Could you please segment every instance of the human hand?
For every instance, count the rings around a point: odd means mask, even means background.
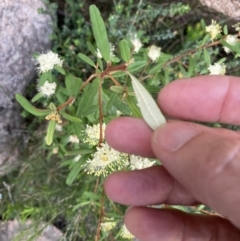
[[[229,241],[240,240],[240,136],[238,132],[219,128],[211,128],[191,122],[180,121],[179,119],[193,121],[216,122],[240,125],[240,78],[225,76],[203,76],[195,78],[175,81],[163,88],[159,95],[158,102],[164,114],[179,120],[172,120],[160,127],[153,133],[143,120],[134,118],[124,117],[113,120],[106,128],[106,139],[109,145],[120,151],[147,157],[155,157],[161,160],[164,166],[156,166],[141,170],[128,172],[117,172],[110,175],[105,182],[105,191],[109,198],[124,205],[135,206],[128,210],[125,216],[125,223],[131,233],[142,241],[191,241]],[[215,216],[197,215],[185,213],[170,209],[154,209],[143,206],[163,203],[181,205],[193,205],[197,203],[204,203],[226,218]]]

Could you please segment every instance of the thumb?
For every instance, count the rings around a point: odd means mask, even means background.
[[[209,206],[216,211],[225,216],[229,217],[232,222],[240,228],[240,209],[238,208],[240,201],[240,137],[238,133],[224,129],[215,129],[192,123],[178,121],[174,121],[166,124],[160,127],[154,132],[152,140],[152,147],[156,156],[172,176],[180,183],[199,201]]]

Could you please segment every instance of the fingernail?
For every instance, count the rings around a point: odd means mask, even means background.
[[[168,123],[158,128],[154,133],[153,140],[156,145],[160,148],[170,152],[174,152],[176,151],[196,136],[203,132],[199,130],[196,125],[188,123],[181,122],[177,122],[175,123]]]

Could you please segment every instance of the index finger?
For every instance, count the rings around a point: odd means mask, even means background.
[[[178,80],[172,82],[163,88],[158,97],[158,102],[162,111],[167,115],[176,118],[187,120],[194,120],[206,122],[216,122],[240,125],[240,78],[229,76],[201,76],[196,78]]]

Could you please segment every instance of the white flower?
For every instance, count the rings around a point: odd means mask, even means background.
[[[234,46],[238,41],[238,39],[236,35],[228,35],[226,38],[226,42],[231,45]],[[231,51],[228,47],[224,46],[224,50],[226,53],[230,53]]]
[[[110,57],[111,57],[115,56],[113,52],[114,52],[115,48],[115,46],[114,45],[110,43]],[[97,58],[101,58],[102,60],[102,55],[99,49],[97,47],[96,52]]]
[[[138,53],[141,47],[143,46],[139,38],[138,39],[136,33],[132,39],[130,39],[130,40],[134,48],[134,52]]]
[[[92,159],[93,160],[89,159],[84,166],[85,170],[88,174],[93,174],[96,176],[104,175],[105,176],[111,171],[117,170],[121,170],[122,167],[126,165],[127,159],[127,154],[121,153],[117,151],[112,148],[106,143],[101,143],[101,147],[97,147],[97,151],[92,155]]]
[[[97,57],[102,59],[102,55],[97,47],[96,53]]]
[[[38,91],[42,93],[44,96],[49,97],[54,94],[56,89],[57,85],[55,82],[51,83],[48,81],[46,81],[43,85],[38,87]]]
[[[240,22],[237,23],[231,27],[234,27],[237,32],[240,32]]]
[[[160,57],[161,53],[161,48],[154,45],[151,45],[148,52],[148,56],[153,62],[155,61]]]
[[[215,63],[214,65],[210,65],[208,68],[209,72],[210,70],[210,75],[225,75],[226,71],[226,67],[225,64],[223,64]]]
[[[121,116],[123,113],[121,111],[117,110],[116,109],[116,114],[117,116]]]
[[[61,132],[62,130],[62,125],[56,124],[55,129],[56,131]]]
[[[211,25],[207,26],[206,27],[206,32],[209,33],[210,36],[212,40],[216,39],[218,35],[222,32],[221,27],[215,20],[212,20],[212,21]]]
[[[147,158],[143,158],[139,156],[131,155],[130,156],[130,168],[133,170],[138,170],[153,166],[155,163],[155,161],[151,161]]]
[[[43,73],[53,69],[55,65],[62,67],[63,62],[64,61],[59,58],[58,54],[54,53],[51,51],[50,51],[45,54],[41,54],[36,58],[35,63],[39,65],[38,69],[39,73]]]
[[[81,156],[82,155],[77,155],[73,160],[74,162],[78,162],[80,160]]]
[[[129,240],[134,238],[134,237],[129,231],[125,225],[125,223],[121,229],[120,234],[120,236],[126,239],[130,239]]]
[[[54,147],[52,151],[53,154],[57,154],[59,150],[59,148],[58,147]]]
[[[87,125],[86,128],[85,132],[87,136],[87,137],[84,138],[83,141],[84,142],[89,144],[93,146],[98,144],[100,137],[100,125],[99,123],[96,125],[91,126]],[[105,132],[106,126],[106,125],[104,122],[102,125],[102,139],[104,139]]]
[[[101,224],[101,228],[104,232],[108,232],[114,228],[115,228],[117,224],[118,223],[114,221],[113,218],[104,218],[104,220]]]
[[[70,135],[68,139],[68,142],[73,143],[79,143],[79,138],[75,135]]]

